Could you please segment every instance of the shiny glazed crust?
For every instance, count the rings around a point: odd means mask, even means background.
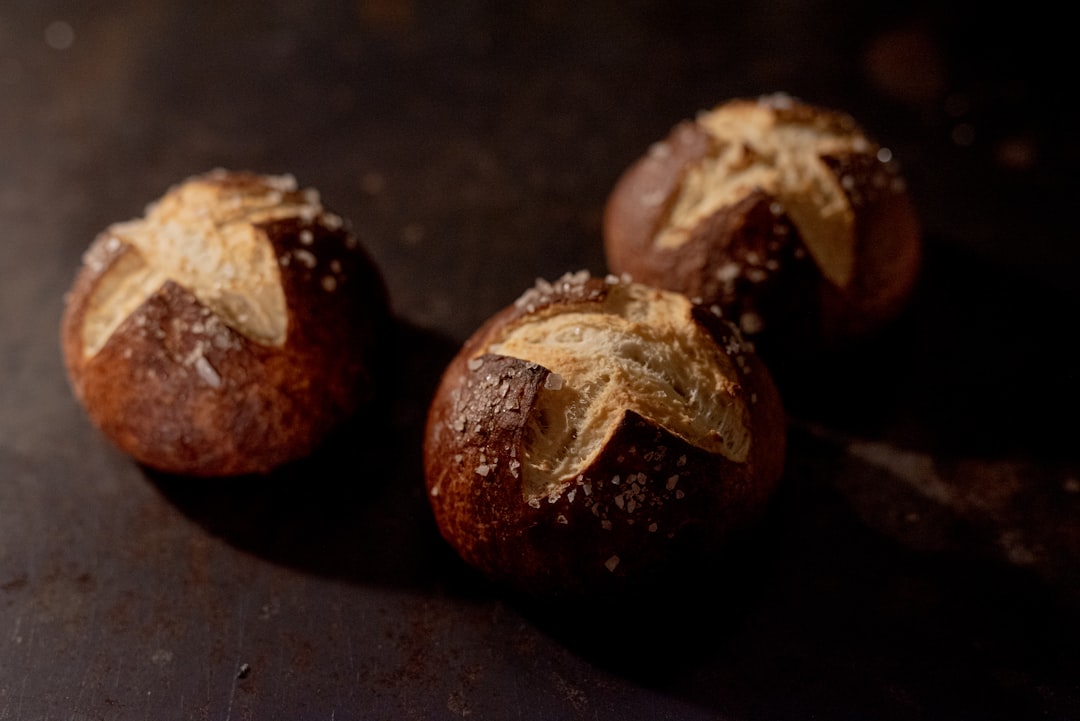
[[[539,285],[493,317],[467,341],[445,371],[429,410],[423,450],[428,496],[440,531],[464,560],[495,581],[539,597],[570,597],[648,584],[696,560],[704,560],[730,535],[760,514],[783,472],[786,418],[769,374],[732,326],[679,295],[611,279],[602,280],[579,274]],[[622,395],[593,389],[591,403],[563,403],[558,397],[609,375],[611,385],[624,383],[630,391]],[[548,442],[560,414],[576,414],[576,433],[565,433],[565,445]],[[564,372],[501,351],[512,346],[535,350]],[[596,335],[564,344],[560,335],[580,326]],[[583,451],[570,465],[551,459],[567,447]],[[549,336],[531,331],[570,318]],[[658,316],[669,329],[649,338]],[[694,366],[694,373],[675,378],[683,364]],[[599,431],[588,423],[599,416],[606,419]],[[573,372],[575,353],[582,361],[579,378]],[[576,436],[594,432],[594,446]],[[704,425],[696,420],[703,415],[716,420]],[[628,368],[631,378],[616,378]],[[515,346],[515,334],[526,339]]]
[[[604,214],[604,245],[610,271],[629,274],[637,281],[683,292],[707,306],[715,305],[753,341],[766,344],[761,353],[779,346],[784,353],[813,351],[877,331],[902,310],[916,282],[921,262],[921,231],[915,209],[889,152],[867,137],[850,116],[780,95],[728,101],[692,121],[683,121],[624,172],[610,194]]]
[[[324,208],[313,190],[299,190],[291,177],[215,171],[180,182],[147,210],[147,217],[109,227],[92,242],[67,297],[61,324],[62,348],[71,386],[94,424],[121,449],[150,468],[181,475],[224,476],[265,472],[311,453],[332,431],[373,397],[378,345],[390,315],[382,278],[345,221]],[[252,258],[266,260],[255,274]]]

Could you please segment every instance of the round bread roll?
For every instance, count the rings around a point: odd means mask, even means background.
[[[382,277],[346,222],[323,206],[316,190],[298,188],[295,178],[218,170],[182,181],[148,207],[144,217],[110,226],[90,245],[67,299],[61,325],[62,348],[71,386],[94,424],[123,450],[148,467],[180,475],[225,476],[264,472],[309,454],[373,395],[378,343],[390,313]]]
[[[429,409],[423,455],[429,499],[441,533],[466,561],[493,580],[537,597],[571,597],[652,585],[658,578],[674,578],[688,564],[705,560],[762,511],[779,480],[785,459],[786,419],[770,375],[733,326],[682,295],[610,277],[598,280],[583,272],[550,283],[542,281],[480,327],[448,365]]]
[[[914,287],[921,263],[921,230],[915,208],[890,152],[869,138],[849,115],[777,94],[754,99],[734,99],[679,125],[624,172],[608,197],[603,223],[605,253],[612,273],[629,273],[636,281],[682,292],[707,306],[717,305],[771,363],[770,353],[803,355],[833,348],[876,332],[901,311]]]

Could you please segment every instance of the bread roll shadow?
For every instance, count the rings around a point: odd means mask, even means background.
[[[906,312],[883,332],[811,359],[768,358],[791,420],[793,439],[779,496],[764,519],[691,583],[662,586],[634,597],[554,604],[522,599],[519,605],[539,626],[597,662],[658,685],[703,662],[739,665],[727,656],[745,651],[747,662],[777,673],[771,664],[800,657],[809,670],[819,659],[830,660],[829,639],[812,628],[818,613],[842,634],[846,622],[873,632],[864,639],[849,638],[851,654],[873,655],[874,634],[881,634],[916,659],[935,633],[950,631],[980,593],[1046,604],[1048,618],[1062,618],[1053,594],[1039,580],[1001,562],[957,554],[926,555],[897,545],[880,529],[865,526],[830,485],[837,474],[869,472],[845,469],[844,439],[880,439],[942,458],[1076,460],[1076,448],[1070,424],[1061,422],[1080,401],[1080,376],[1069,352],[1068,319],[1076,317],[1077,303],[1046,286],[938,237],[929,244],[924,275]],[[940,618],[899,618],[908,635],[893,635],[894,610],[874,594],[909,577],[941,598]],[[1012,644],[1017,630],[1005,609],[986,611],[984,629],[1001,628],[1002,643]],[[765,635],[792,645],[771,649],[743,648],[763,626],[787,631]],[[814,575],[844,592],[841,600],[826,586],[798,587]],[[865,596],[867,607],[848,619],[835,608],[860,609],[859,598]],[[944,660],[968,661],[959,645]],[[988,531],[973,527],[964,532],[976,537]],[[825,541],[817,534],[825,527],[831,529]]]
[[[307,572],[359,582],[408,587],[426,586],[438,581],[444,549],[432,522],[424,491],[420,448],[427,405],[440,372],[457,347],[448,339],[398,321],[387,345],[379,397],[338,430],[324,446],[310,456],[262,475],[206,479],[172,475],[145,468],[146,476],[169,502],[208,531],[234,546],[268,560]]]
[[[947,546],[936,549],[868,523],[844,490],[843,477],[862,479],[881,472],[847,456],[842,445],[795,430],[787,473],[766,517],[724,555],[680,583],[663,584],[641,594],[553,603],[519,598],[516,606],[542,631],[595,665],[698,707],[716,709],[720,716],[750,718],[855,718],[872,708],[880,719],[941,718],[1070,718],[1076,668],[1080,668],[1080,631],[1075,594],[1002,557],[993,528],[918,498],[929,525],[946,529]],[[903,505],[904,482],[884,480],[886,504]],[[1023,678],[1045,693],[1032,693],[1000,680]]]
[[[1080,401],[1080,376],[1072,360],[1070,330],[1075,324],[1080,301],[1039,283],[1037,277],[1026,275],[941,238],[930,238],[921,280],[905,312],[882,333],[816,358],[787,360],[760,349],[777,381],[790,419],[865,438],[887,438],[921,451],[995,458],[1010,457],[1075,458],[1075,442],[1066,424],[1057,420],[1068,416]]]
[[[784,534],[776,525],[775,512],[770,506],[758,520],[727,539],[723,547],[706,560],[697,560],[693,566],[674,564],[664,576],[638,586],[606,594],[556,599],[548,599],[510,595],[515,608],[540,630],[595,665],[645,685],[663,688],[698,670],[710,668],[726,655],[727,638],[741,636],[749,615],[766,602],[765,595],[773,585],[771,577],[778,541]]]
[[[697,684],[687,695],[703,703],[722,701],[727,710],[751,703],[754,718],[854,718],[873,708],[878,719],[945,718],[1074,718],[1067,709],[1079,662],[1077,599],[1061,582],[1030,567],[1010,562],[998,543],[1000,529],[992,522],[918,496],[904,481],[850,456],[842,444],[793,431],[787,476],[774,505],[771,522],[772,547],[755,596],[725,633],[713,633],[717,642],[710,665],[715,685]],[[890,526],[883,520],[898,508],[918,508],[922,521]],[[1028,678],[1027,689],[1002,680]]]

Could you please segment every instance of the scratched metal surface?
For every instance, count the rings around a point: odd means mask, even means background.
[[[861,3],[431,2],[404,0],[199,4],[145,0],[107,3],[11,1],[0,11],[0,719],[1014,719],[1080,719],[1080,460],[1075,412],[1080,381],[1070,343],[1076,324],[1076,118],[1061,90],[1067,45],[1050,10],[1018,15],[955,2],[871,10]],[[469,574],[436,536],[423,497],[418,453],[423,412],[441,365],[474,327],[540,277],[583,268],[604,272],[598,241],[600,205],[618,172],[678,120],[723,98],[778,90],[846,108],[882,137],[904,163],[928,230],[928,272],[909,312],[885,337],[788,390],[792,443],[782,492],[758,532],[736,558],[702,572],[715,577],[716,595],[555,612],[521,603]],[[67,390],[55,337],[63,294],[88,240],[109,222],[134,216],[171,182],[216,166],[294,173],[355,222],[386,276],[400,321],[394,394],[377,416],[359,420],[319,456],[262,481],[200,482],[150,475],[110,448],[89,426]]]

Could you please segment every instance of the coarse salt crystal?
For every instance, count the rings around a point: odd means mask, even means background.
[[[199,376],[210,386],[215,389],[221,388],[222,380],[220,376],[210,363],[204,356],[200,355],[194,362],[194,366]]]
[[[296,178],[291,174],[281,174],[279,175],[268,175],[263,178],[263,182],[270,188],[283,192],[292,192],[296,191],[298,184]],[[222,169],[216,169],[212,174],[223,177],[227,173]]]
[[[722,282],[731,282],[738,278],[742,271],[741,265],[735,262],[727,262],[715,271],[715,276]]]
[[[758,314],[751,312],[746,312],[739,318],[739,324],[742,330],[747,333],[754,334],[761,332],[764,326],[762,318]]]
[[[316,257],[311,253],[302,249],[294,251],[294,256],[305,266],[310,269],[315,267],[317,263]]]
[[[640,201],[642,205],[648,207],[662,205],[668,196],[662,191],[651,191],[640,196]]]
[[[658,141],[649,146],[648,151],[649,156],[656,159],[661,159],[670,156],[671,152],[671,146],[666,142],[662,141]]]

